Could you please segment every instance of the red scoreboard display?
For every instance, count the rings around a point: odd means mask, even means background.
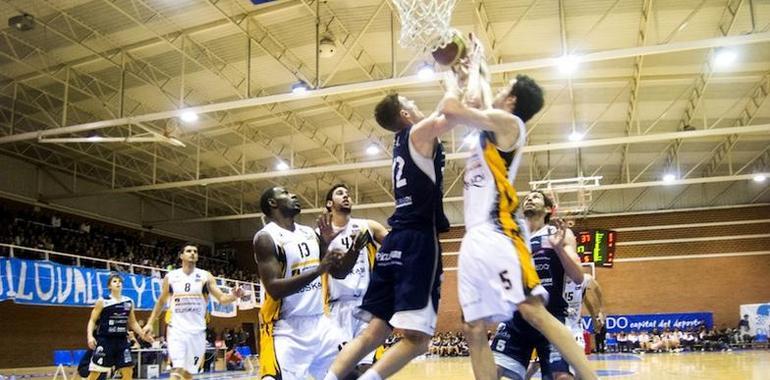
[[[582,263],[588,263],[592,262],[603,267],[612,267],[615,255],[616,239],[616,231],[604,230],[585,230],[577,233],[577,252],[580,257]]]

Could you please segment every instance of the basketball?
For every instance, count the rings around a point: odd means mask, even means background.
[[[436,62],[444,66],[452,66],[458,62],[461,59],[466,56],[467,49],[467,45],[462,35],[458,33],[456,33],[448,44],[432,52],[432,56]]]

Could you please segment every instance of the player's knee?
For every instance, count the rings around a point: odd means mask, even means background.
[[[463,330],[466,338],[470,343],[475,342],[480,339],[487,340],[486,329],[485,324],[481,321],[469,322],[463,323]]]
[[[427,352],[430,344],[431,336],[421,332],[404,330],[404,340],[408,341],[414,345],[421,352]]]
[[[547,316],[547,312],[542,303],[538,298],[531,297],[518,305],[518,310],[524,319],[532,326],[539,330],[543,325]]]
[[[372,322],[360,335],[366,342],[371,343],[381,343],[387,338],[391,331],[386,325],[381,325],[377,323]]]

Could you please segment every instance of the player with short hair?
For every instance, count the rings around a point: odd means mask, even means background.
[[[106,298],[101,298],[97,300],[91,313],[87,328],[87,340],[88,346],[93,352],[89,367],[88,380],[96,380],[103,374],[110,371],[113,367],[121,373],[121,378],[130,380],[133,376],[133,364],[128,337],[128,333],[131,329],[145,339],[151,340],[151,337],[147,338],[137,322],[134,312],[134,303],[131,298],[122,296],[123,279],[119,273],[110,273],[106,284],[111,294]]]
[[[392,177],[396,207],[388,222],[392,229],[378,252],[370,283],[360,308],[363,316],[369,319],[369,324],[363,332],[344,347],[324,379],[333,380],[346,376],[363,357],[385,341],[395,327],[403,330],[405,337],[388,349],[380,359],[358,379],[363,380],[379,380],[393,375],[415,357],[427,351],[431,338],[435,331],[442,273],[441,256],[438,233],[448,230],[449,224],[443,210],[443,186],[444,150],[438,136],[451,129],[444,117],[436,113],[425,116],[413,101],[394,93],[382,99],[375,108],[375,118],[380,126],[395,133],[393,154]]]
[[[370,219],[351,218],[353,203],[348,186],[342,183],[333,185],[327,192],[325,200],[325,206],[331,217],[330,221],[334,232],[340,232],[329,244],[329,250],[347,251],[352,248],[358,238],[365,239],[358,244],[364,246],[358,250],[358,255],[350,255],[347,263],[343,262],[341,266],[344,272],[349,272],[344,278],[338,279],[327,273],[321,278],[324,286],[325,305],[328,309],[329,314],[343,333],[344,344],[361,334],[368,324],[355,316],[368,288],[372,270],[374,266],[377,247],[375,243],[381,245],[388,233],[387,229],[378,222]],[[359,374],[364,372],[371,366],[375,359],[375,349],[358,362],[357,370]]]
[[[461,244],[458,267],[458,283],[459,297],[465,321],[464,330],[469,344],[475,379],[497,379],[498,375],[485,332],[487,323],[509,320],[517,309],[518,315],[544,334],[560,349],[586,380],[596,378],[567,328],[543,307],[547,292],[540,282],[528,245],[530,228],[521,220],[520,202],[513,184],[525,144],[526,130],[524,124],[541,109],[544,102],[543,91],[533,79],[520,74],[492,98],[485,73],[483,49],[478,41],[471,35],[472,52],[454,71],[446,82],[448,89],[439,109],[451,124],[462,125],[478,130],[478,141],[466,163],[464,182],[464,213],[466,232]],[[528,352],[514,375],[524,378],[529,358]],[[561,227],[553,245],[562,245],[565,233]],[[464,94],[460,84],[468,91]]]
[[[206,342],[205,337],[207,308],[210,294],[221,304],[228,304],[233,302],[243,295],[243,289],[237,288],[230,294],[225,294],[219,287],[214,276],[207,271],[196,267],[199,256],[197,245],[189,242],[182,245],[178,254],[183,266],[167,273],[163,280],[159,297],[143,330],[147,334],[151,334],[153,322],[158,319],[163,308],[170,299],[170,316],[167,331],[168,353],[172,368],[171,377],[190,379],[202,369],[205,359]]]
[[[356,256],[363,240],[353,235],[353,248],[346,252],[328,249],[328,243],[343,231],[333,232],[330,215],[323,215],[319,220],[319,234],[312,228],[295,222],[295,217],[302,211],[298,197],[283,187],[277,186],[266,189],[261,195],[260,206],[269,222],[254,235],[253,246],[262,285],[262,306],[260,310],[260,374],[262,379],[305,379],[309,374],[318,379],[322,377],[337,354],[343,341],[342,334],[334,322],[324,314],[324,301],[321,278],[327,272],[338,278],[344,278],[347,273],[341,271],[341,264],[347,257]]]

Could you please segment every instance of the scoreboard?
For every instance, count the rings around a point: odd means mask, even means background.
[[[577,252],[582,263],[594,263],[603,267],[612,267],[615,255],[616,241],[616,231],[606,230],[584,230],[576,233],[577,245]]]

